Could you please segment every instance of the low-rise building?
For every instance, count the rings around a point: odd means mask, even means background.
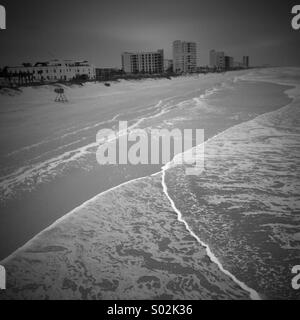
[[[113,80],[123,76],[123,71],[116,68],[96,68],[96,79],[99,81],[104,81]]]
[[[54,82],[61,81],[68,81],[76,79],[87,80],[94,80],[96,77],[95,67],[87,61],[55,60],[45,62],[38,62],[34,64],[28,63],[23,63],[22,66],[10,67],[7,68],[7,73],[9,77],[20,83],[18,84],[27,83]]]
[[[243,63],[238,61],[234,61],[234,68],[239,69],[243,69],[244,67]]]
[[[198,74],[199,73],[203,73],[205,74],[211,71],[209,67],[210,66],[200,66],[196,68]]]

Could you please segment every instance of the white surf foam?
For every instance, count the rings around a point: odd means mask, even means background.
[[[168,188],[165,179],[166,175],[166,171],[170,168],[177,165],[178,161],[184,157],[184,154],[188,154],[192,152],[189,150],[181,154],[176,155],[174,159],[164,166],[162,170],[162,184],[164,192],[170,203],[173,209],[178,215],[178,221],[184,224],[187,230],[206,250],[207,254],[214,263],[218,266],[221,271],[227,275],[236,283],[243,289],[249,293],[251,299],[256,300],[260,300],[262,299],[258,293],[253,289],[248,286],[243,282],[236,278],[233,274],[226,270],[218,259],[211,250],[209,246],[200,239],[192,230],[186,221],[183,219],[182,214],[171,197],[168,192]],[[286,90],[285,94],[294,100],[292,103],[296,100],[299,95],[300,90],[300,86],[294,83],[288,83],[295,88]],[[282,82],[277,79],[266,79],[252,78],[252,73],[248,78],[244,76],[245,77],[239,77],[239,79],[236,77],[235,81],[242,80],[247,80],[252,79],[256,81],[261,81],[275,83],[282,85],[287,85],[287,83]],[[230,128],[216,135],[204,142],[205,144],[214,139],[220,136],[236,127],[243,125],[242,123]],[[268,115],[272,115],[274,111],[261,115],[247,122],[252,122],[257,120],[258,118],[267,116]],[[287,104],[289,105],[284,106],[277,111],[287,108],[291,104]],[[212,93],[208,92],[208,96]],[[191,149],[194,149],[199,146],[197,146]],[[181,163],[181,161],[178,162]]]
[[[108,193],[116,190],[125,186],[129,184],[146,178],[150,176],[144,176],[131,180],[127,181],[121,184],[111,188],[98,194],[94,197],[81,204],[81,205],[75,208],[68,213],[61,217],[48,227],[44,229],[30,240],[7,257],[1,261],[0,262],[1,265],[4,265],[10,260],[19,254],[17,253],[29,247],[38,239],[45,233],[50,230],[51,230],[70,217],[84,209],[90,204],[94,203],[96,201],[102,196]],[[153,177],[160,173],[161,172],[157,172],[157,173],[152,174]]]
[[[169,201],[174,211],[178,216],[178,221],[184,224],[187,230],[197,241],[201,245],[206,249],[207,254],[210,258],[219,268],[223,273],[227,275],[237,284],[243,289],[249,293],[251,299],[256,300],[260,300],[262,299],[258,293],[253,289],[248,286],[244,283],[236,278],[232,273],[225,269],[218,259],[211,250],[208,245],[203,242],[192,230],[189,226],[187,222],[183,219],[182,214],[177,208],[174,202],[168,193],[168,189],[165,180],[166,171],[173,165],[176,164],[175,158],[164,166],[161,171],[156,173],[150,176],[155,176],[162,173],[162,179],[161,181],[163,188],[164,193]],[[101,196],[131,183],[147,178],[149,176],[145,176],[128,181],[105,191],[88,200],[59,219],[47,228],[42,231],[32,239],[9,256],[2,261],[1,260],[1,264],[5,264],[12,258],[18,254],[18,252],[28,247],[45,232],[52,229],[59,224],[71,216],[83,209],[88,205],[92,203],[101,197]],[[206,144],[211,140],[216,138],[228,130],[233,128],[229,128],[213,137],[205,142]],[[250,80],[249,78],[247,79],[240,77],[235,77],[234,82],[241,80]],[[260,80],[259,78],[254,81],[276,82],[271,80],[267,79]],[[133,126],[139,125],[141,121],[143,121],[147,118],[142,118]],[[202,96],[204,99],[208,96],[212,94],[209,90],[206,95]],[[285,85],[287,83],[279,83]],[[189,150],[185,152],[191,152]],[[286,106],[282,107],[285,108]]]
[[[224,268],[220,261],[217,258],[213,253],[207,244],[204,243],[192,230],[189,226],[187,222],[183,219],[182,214],[177,208],[174,202],[168,193],[168,189],[165,180],[165,178],[167,167],[163,170],[162,175],[162,183],[164,192],[170,203],[175,213],[176,212],[178,216],[178,221],[184,224],[186,229],[190,234],[192,236],[196,239],[198,243],[206,249],[207,254],[211,260],[213,262],[217,265],[222,272],[228,276],[245,291],[249,292],[250,296],[251,299],[256,300],[261,300],[261,299],[259,295],[255,290],[251,288],[241,281],[237,279],[234,275]]]

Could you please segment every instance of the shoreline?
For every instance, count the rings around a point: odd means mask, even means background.
[[[111,191],[113,191],[126,185],[149,177],[154,176],[161,174],[170,167],[178,155],[176,155],[170,162],[162,166],[160,170],[149,175],[144,176],[136,178],[129,180],[103,191],[91,198],[85,201],[81,204],[68,212],[61,217],[56,220],[50,225],[39,232],[33,237],[6,257],[0,262],[4,264],[9,258],[14,257],[16,253],[20,251],[32,243],[33,240],[37,239],[45,232],[49,231],[53,227],[57,226],[61,222],[73,214],[77,212],[86,205],[96,200],[100,197]],[[249,121],[244,121],[232,127],[230,127],[219,133],[211,137],[204,141],[204,145],[210,141],[225,133],[230,130],[234,127],[242,125]],[[291,87],[283,91],[289,98],[291,98],[286,92],[293,90],[296,86],[289,85],[282,83],[278,83],[270,81],[271,83],[275,83],[287,87]],[[259,115],[253,119],[249,120],[252,121],[258,117],[263,116],[268,113],[263,114]],[[286,105],[284,105],[278,109],[280,109],[288,106],[291,102]],[[267,81],[261,80],[261,82],[270,83]],[[210,90],[209,88],[207,94],[210,95]],[[144,118],[139,120],[139,122],[144,120]],[[134,127],[138,124],[135,124],[131,127]],[[192,149],[196,148],[198,146],[194,146]],[[151,116],[156,117],[157,115]],[[97,145],[96,141],[94,144]],[[160,100],[159,104],[162,102]],[[257,80],[253,80],[254,82]],[[271,113],[275,111],[271,111]]]
[[[198,237],[190,227],[187,221],[183,217],[181,211],[177,208],[175,203],[171,197],[168,193],[168,187],[166,181],[166,172],[171,166],[175,159],[178,155],[176,155],[172,161],[171,161],[162,168],[162,183],[164,192],[176,214],[178,215],[178,221],[184,224],[187,230],[197,241],[201,245],[205,248],[208,255],[212,262],[214,262],[224,274],[228,275],[235,282],[244,290],[248,292],[252,300],[264,300],[257,291],[251,288],[245,283],[241,281],[234,275],[230,271],[226,270],[215,254],[214,254],[209,246]],[[270,115],[286,108],[296,101],[295,96],[288,94],[292,91],[300,88],[300,86],[294,85],[293,87],[291,84],[290,88],[285,90],[284,92],[288,97],[292,98],[292,101],[277,110],[262,114],[253,119],[250,120],[229,128],[204,142],[204,145],[224,134],[228,131],[232,130],[236,127],[242,126],[246,123],[256,121],[260,118],[265,116]],[[286,84],[273,81],[271,82],[285,86]],[[193,148],[191,149],[196,149],[199,145]],[[261,82],[265,82],[262,79]],[[183,156],[181,154],[178,156]],[[190,150],[185,151],[189,152]],[[176,167],[176,164],[173,166]]]
[[[82,82],[71,81],[65,82],[56,82],[32,83],[27,85],[6,87],[6,86],[0,87],[0,95],[3,88],[5,90],[10,89],[16,91],[22,92],[21,88],[33,88],[47,86],[51,86],[55,87],[62,86],[68,87],[77,86],[83,86],[83,87],[87,84],[92,83],[97,84],[114,83],[118,83],[122,81],[136,81],[136,82],[148,80],[171,80],[183,78],[188,78],[198,76],[215,75],[228,73],[235,72],[243,72],[247,71],[265,69],[272,68],[274,67],[253,67],[249,68],[244,68],[233,70],[225,70],[221,72],[211,72],[203,73],[205,72],[200,73],[194,72],[196,73],[182,74],[159,74],[151,76],[151,75],[147,76],[140,74],[134,75],[134,74],[116,78],[112,79],[104,80],[99,80],[95,79]]]
[[[3,210],[0,243],[0,260],[5,258],[61,217],[89,199],[102,192],[129,180],[158,172],[161,166],[152,166],[128,168],[100,168],[93,156],[96,132],[100,129],[115,126],[116,121],[126,119],[132,124],[139,121],[141,128],[150,123],[155,125],[162,120],[182,111],[181,103],[185,101],[195,103],[192,98],[204,95],[205,91],[215,86],[219,87],[223,81],[231,80],[233,76],[218,75],[205,78],[188,78],[171,81],[147,81],[139,84],[133,83],[122,83],[110,88],[105,88],[98,85],[90,85],[85,88],[71,88],[69,94],[74,101],[68,105],[58,106],[51,103],[51,89],[25,90],[24,95],[4,99],[4,109],[10,109],[11,103],[22,106],[21,112],[26,114],[30,120],[20,124],[20,130],[11,130],[13,126],[7,127],[3,124],[1,146],[4,154],[12,154],[1,158],[3,176],[1,181],[2,197],[1,205]],[[7,114],[3,114],[3,123],[12,118],[18,125],[18,109],[12,113],[8,110]],[[42,123],[38,128],[31,131],[38,121]],[[26,132],[34,132],[28,138]],[[107,119],[115,121],[105,124]],[[11,240],[6,245],[5,239]],[[34,107],[30,108],[33,99]],[[14,227],[18,220],[18,228]],[[214,134],[215,128],[209,134]],[[52,204],[47,206],[50,200]]]
[[[128,181],[109,189],[99,194],[83,203],[82,204],[63,216],[48,227],[39,233],[29,241],[3,260],[1,263],[5,265],[18,256],[23,251],[27,250],[37,242],[42,241],[44,235],[49,231],[53,230],[63,222],[66,222],[70,218],[76,218],[76,214],[87,207],[89,205],[100,200],[100,198],[110,193],[130,184],[157,176],[157,175],[161,175],[161,184],[166,198],[169,202],[175,214],[177,214],[177,219],[180,223],[184,224],[185,228],[194,239],[203,247],[204,247],[207,254],[211,261],[216,264],[220,271],[232,279],[243,290],[249,293],[251,299],[256,300],[260,300],[261,296],[253,289],[247,286],[247,284],[241,281],[233,274],[227,270],[226,270],[208,245],[201,240],[192,230],[187,222],[183,218],[181,213],[168,193],[168,188],[165,179],[166,172],[172,165],[174,158],[169,163],[163,166],[160,171],[153,174]],[[205,141],[204,144],[208,143],[212,140],[232,129],[235,127],[244,125],[245,123],[257,120],[257,118],[266,116],[267,114],[271,114],[289,106],[294,100],[278,109],[277,110],[262,114],[248,121],[240,123],[221,132]],[[289,91],[295,89],[296,87],[290,86],[291,88],[285,90],[285,95]]]
[[[7,264],[21,253],[25,251],[37,242],[39,242],[47,232],[53,230],[63,222],[65,222],[71,217],[76,218],[76,214],[90,204],[99,201],[101,197],[109,194],[113,191],[118,191],[123,187],[146,179],[147,180],[159,175],[161,175],[161,185],[166,198],[169,202],[175,214],[177,213],[177,220],[184,225],[186,230],[204,248],[208,256],[213,263],[216,264],[220,271],[231,278],[240,288],[249,293],[251,299],[261,299],[261,296],[253,289],[247,286],[247,284],[241,281],[233,274],[227,270],[226,270],[208,245],[203,242],[192,230],[187,222],[183,219],[180,211],[176,206],[170,195],[168,193],[168,187],[165,181],[165,176],[166,172],[175,160],[173,158],[169,163],[163,166],[160,171],[152,174],[127,181],[102,192],[98,194],[94,197],[88,200],[64,215],[39,233],[22,246],[20,247],[2,261],[3,264]],[[230,130],[231,130],[235,127],[242,126],[246,123],[257,120],[260,117],[265,117],[268,115],[288,107],[295,100],[294,96],[290,95],[291,91],[297,89],[297,85],[293,85],[285,83],[281,83],[279,84],[288,88],[284,90],[284,94],[292,100],[288,103],[275,110],[261,114],[250,120],[239,123],[237,125],[230,127],[223,131],[213,136],[204,142],[205,144]],[[270,82],[275,83],[272,81],[261,80],[263,82],[269,83]],[[255,82],[260,80],[253,80]]]

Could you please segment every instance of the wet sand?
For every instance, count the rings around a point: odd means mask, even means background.
[[[225,80],[233,81],[234,77],[244,73],[231,73],[227,75],[214,75],[168,80],[158,80],[113,84],[112,91],[100,84],[96,85],[92,84],[87,87],[71,88],[66,92],[70,99],[70,104],[57,106],[51,102],[52,94],[51,88],[32,89],[34,94],[27,88],[24,93],[14,97],[0,97],[6,103],[2,105],[6,111],[1,116],[2,150],[7,150],[9,157],[4,153],[0,160],[2,173],[0,180],[1,200],[0,231],[0,259],[5,258],[15,250],[58,219],[87,200],[108,189],[130,180],[158,172],[161,166],[118,166],[100,167],[96,161],[95,152],[96,132],[102,128],[112,128],[117,125],[117,120],[130,120],[132,124],[145,117],[140,127],[162,126],[169,128],[165,121],[170,122],[178,128],[204,128],[206,139],[233,125],[254,117],[256,113],[262,113],[265,109],[261,108],[250,114],[231,118],[221,113],[228,109],[226,105],[220,112],[211,106],[209,112],[202,105],[193,100],[214,87],[221,88]],[[262,96],[257,98],[256,104],[272,95],[272,100],[267,108],[278,108],[289,101],[283,93],[284,87],[280,88],[276,85],[265,84],[267,89],[261,88]],[[12,104],[15,109],[22,109],[17,112],[11,112]],[[190,116],[194,119],[186,121],[180,120]],[[230,111],[234,117],[235,108]],[[150,118],[161,113],[160,117]],[[24,113],[26,121],[23,120]]]
[[[250,295],[226,275],[208,257],[205,249],[191,235],[182,223],[178,221],[177,216],[164,194],[162,187],[161,174],[138,180],[105,193],[82,205],[40,234],[4,262],[8,272],[9,285],[5,295],[0,298],[31,299],[149,299],[159,298],[182,299],[248,299]],[[218,109],[210,115],[209,127],[213,128],[207,138],[231,126],[251,119],[258,114],[277,109],[291,101],[283,93],[287,87],[265,84],[261,91],[266,94],[259,97],[256,91],[256,109],[249,113],[247,105],[243,107],[248,112],[243,112],[239,102],[234,107],[226,97],[227,91],[221,92],[210,101],[211,107],[219,101],[223,102],[223,111],[233,108],[226,116]],[[78,186],[77,179],[83,179],[80,174],[65,189],[57,188],[57,178],[53,188],[63,198],[69,199],[64,190],[70,190],[71,186]],[[168,121],[178,124],[178,111],[168,116]],[[196,103],[188,113],[197,112],[202,104]],[[150,173],[135,168],[135,173],[147,175]],[[153,120],[146,120],[145,125],[153,127]],[[208,123],[208,114],[202,114],[204,122]],[[257,103],[265,101],[267,96],[273,98],[267,103]],[[190,127],[196,126],[195,122],[189,120]],[[91,171],[90,182],[95,171]],[[89,187],[82,181],[84,189]],[[181,115],[186,106],[179,110]],[[244,102],[248,101],[243,93]],[[92,181],[88,186],[94,186]],[[131,170],[129,177],[133,177]],[[159,124],[164,123],[162,118]]]

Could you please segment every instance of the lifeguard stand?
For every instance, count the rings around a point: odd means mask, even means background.
[[[63,88],[57,88],[55,89],[55,93],[57,93],[57,95],[55,101],[56,102],[68,102],[68,100],[66,96]]]

